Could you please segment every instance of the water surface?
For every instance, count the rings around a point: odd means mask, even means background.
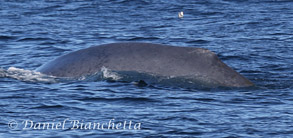
[[[293,95],[292,91],[293,73],[293,2],[289,0],[252,0],[242,1],[220,0],[188,1],[179,0],[159,1],[144,0],[138,1],[123,0],[75,1],[32,0],[28,1],[14,0],[0,0],[0,7],[0,129],[1,137],[207,137],[293,137]],[[156,86],[138,87],[130,83],[99,81],[72,81],[56,82],[40,80],[38,75],[30,72],[45,63],[57,57],[73,51],[97,45],[115,42],[127,42],[146,42],[181,46],[206,48],[216,53],[224,62],[256,84],[257,88],[237,89],[192,89]],[[84,123],[95,122],[108,123],[110,119],[117,124],[126,121],[136,123],[142,123],[140,129],[97,129],[93,130],[69,129],[23,130],[25,120],[31,120],[35,122],[62,122],[67,119],[83,121]],[[19,124],[15,129],[9,129],[8,124],[11,120]],[[177,15],[179,11],[184,11],[184,17],[179,19]]]

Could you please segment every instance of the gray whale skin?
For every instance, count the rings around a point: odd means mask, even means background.
[[[116,43],[100,45],[76,51],[62,56],[48,63],[43,65],[36,70],[44,74],[60,77],[79,77],[96,73],[100,71],[104,67],[112,71],[135,71],[135,72],[161,76],[166,77],[177,77],[186,78],[211,85],[227,87],[246,87],[253,86],[253,83],[229,67],[218,58],[215,53],[203,48],[185,47],[181,47],[147,43],[128,43]]]

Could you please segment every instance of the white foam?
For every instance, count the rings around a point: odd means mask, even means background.
[[[35,71],[22,69],[14,67],[10,67],[6,70],[8,71],[5,71],[3,76],[6,77],[8,77],[23,81],[34,82],[40,82],[55,83],[56,81],[56,77],[52,76],[49,76]]]
[[[103,66],[101,69],[102,74],[105,79],[111,79],[116,81],[122,78],[117,74],[118,73],[113,72],[107,68]]]

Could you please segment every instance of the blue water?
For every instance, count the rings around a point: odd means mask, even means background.
[[[240,1],[226,0],[209,0],[195,1],[173,0],[164,1],[160,0],[155,1],[147,0],[136,1],[126,0],[101,0],[97,1],[75,0],[60,1],[46,0],[0,0],[0,137],[6,138],[11,137],[166,137],[201,137],[205,138],[216,137],[249,137],[253,138],[262,137],[276,138],[293,137],[293,7],[293,2],[289,0],[244,0]],[[256,84],[257,88],[233,89],[193,89],[153,86],[139,87],[131,83],[98,81],[85,81],[77,80],[56,82],[51,78],[40,78],[39,74],[34,74],[32,71],[43,64],[57,57],[73,51],[96,45],[124,41],[145,42],[182,46],[206,48],[214,52],[228,65]],[[81,122],[78,124],[105,123],[104,129],[89,129],[83,128],[71,129],[75,119]],[[55,123],[55,128],[41,129],[36,123]],[[107,126],[109,122],[122,125],[119,130]],[[66,121],[64,129],[60,126],[56,128],[57,124]],[[184,18],[177,18],[180,11],[184,12]],[[126,128],[122,128],[125,120],[128,124]],[[29,126],[34,122],[35,129]],[[127,128],[132,120],[131,129]],[[26,120],[29,125],[25,126]]]

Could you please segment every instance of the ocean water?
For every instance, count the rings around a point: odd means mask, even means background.
[[[83,0],[0,0],[0,137],[6,138],[11,137],[130,137],[199,137],[206,138],[215,137],[232,138],[249,137],[253,138],[264,137],[289,138],[293,137],[293,9],[293,0],[207,0],[195,1],[173,0],[142,0],[138,1],[126,0],[101,0],[97,1]],[[253,88],[233,89],[189,89],[185,88],[153,86],[139,87],[131,83],[87,80],[80,80],[60,81],[53,77],[46,76],[32,71],[43,64],[57,57],[70,52],[96,45],[125,41],[136,42],[146,42],[181,46],[206,48],[216,53],[222,61],[252,81],[257,86]],[[184,18],[178,18],[178,12],[184,11]]]

